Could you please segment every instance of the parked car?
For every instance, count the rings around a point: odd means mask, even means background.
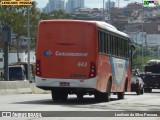
[[[141,77],[139,69],[134,69],[133,71],[132,69],[132,73],[131,84],[131,90],[132,92],[136,92],[138,96],[139,95],[144,93],[144,83],[142,78]]]
[[[10,81],[21,80],[26,80],[26,72],[24,66],[20,65],[15,65],[13,66],[9,66],[9,79]]]
[[[10,66],[14,66],[19,65],[23,66],[25,70],[25,76],[28,81],[28,63],[26,62],[13,62],[15,63],[11,63]],[[35,80],[35,63],[30,63],[30,82],[34,82]]]

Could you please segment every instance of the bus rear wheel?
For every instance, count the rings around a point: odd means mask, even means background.
[[[105,93],[96,93],[95,95],[95,99],[98,101],[102,101],[109,102],[111,97],[111,82],[109,81],[107,85],[107,89]]]
[[[63,101],[67,100],[68,96],[68,94],[64,92],[62,92],[52,91],[52,100],[55,101]]]
[[[83,94],[77,94],[77,96],[78,100],[82,100],[83,98]]]
[[[58,93],[51,91],[52,99],[54,101],[58,101],[59,100],[59,96]]]
[[[64,94],[60,94],[60,100],[62,101],[66,101],[68,97],[68,94],[66,93],[62,93]]]
[[[105,101],[108,102],[110,101],[111,95],[111,83],[112,82],[108,81],[106,94],[105,97]]]
[[[117,93],[118,99],[124,99],[124,96],[125,92],[119,92]]]

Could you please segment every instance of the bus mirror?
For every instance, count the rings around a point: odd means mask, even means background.
[[[131,50],[134,51],[135,51],[135,46],[133,45],[131,45]]]

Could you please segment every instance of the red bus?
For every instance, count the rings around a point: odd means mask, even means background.
[[[38,34],[36,52],[36,86],[42,89],[47,90],[51,90],[53,100],[67,100],[68,94],[76,94],[78,99],[82,99],[84,95],[88,94],[90,95],[94,95],[96,100],[110,101],[111,93],[117,94],[118,99],[123,99],[125,91],[130,91],[131,88],[130,84],[131,76],[131,58],[132,54],[131,49],[131,43],[130,39],[128,35],[124,33],[119,31],[113,26],[104,22],[94,21],[72,20],[43,20],[39,23]]]

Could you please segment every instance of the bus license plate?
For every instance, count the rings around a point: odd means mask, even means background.
[[[70,83],[68,82],[60,82],[60,86],[70,86]]]

